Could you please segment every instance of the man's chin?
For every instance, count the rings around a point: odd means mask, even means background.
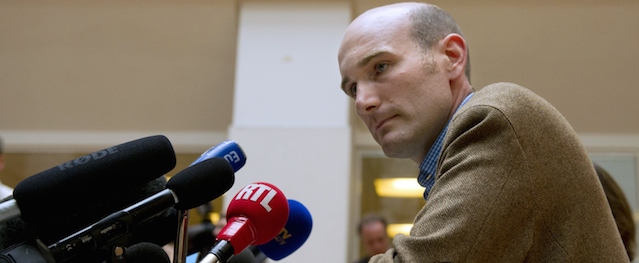
[[[383,148],[383,151],[385,155],[386,156],[390,158],[407,158],[402,155],[394,151],[387,151],[387,150]]]
[[[381,146],[384,153],[387,157],[394,158],[406,158],[406,156],[404,156],[403,147],[399,146],[399,144],[390,142],[386,142],[385,144],[380,143],[380,147]]]
[[[380,140],[376,139],[377,143],[380,145],[385,155],[390,158],[399,158],[397,159],[411,158],[412,148],[413,143],[407,140],[402,140],[402,138],[395,137],[391,138],[392,137],[388,135]]]

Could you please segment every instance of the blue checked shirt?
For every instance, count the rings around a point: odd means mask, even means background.
[[[426,156],[422,162],[419,167],[420,171],[418,177],[418,181],[421,186],[426,187],[423,195],[424,199],[427,199],[428,195],[434,184],[435,180],[435,175],[437,167],[437,163],[440,156],[444,137],[447,131],[448,123],[447,123],[428,152]],[[475,93],[470,93],[461,103],[456,110],[463,106],[472,96]]]

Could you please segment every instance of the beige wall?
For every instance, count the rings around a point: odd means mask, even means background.
[[[69,0],[46,2],[32,1],[3,1],[0,6],[0,130],[177,131],[226,131],[231,122],[238,0],[196,1],[87,1]],[[512,81],[528,87],[546,98],[560,110],[580,133],[639,133],[639,124],[633,115],[639,112],[639,104],[633,102],[638,96],[639,70],[639,26],[639,2],[626,0],[586,1],[528,1],[524,4],[516,4],[503,0],[479,1],[434,1],[454,15],[465,33],[471,50],[473,69],[473,83],[477,89],[496,81]],[[351,1],[356,15],[373,6],[397,1],[360,1]]]
[[[572,0],[556,1],[542,0],[519,2],[503,0],[484,0],[480,1],[431,1],[448,11],[456,18],[469,43],[472,67],[472,82],[476,90],[490,83],[505,81],[517,83],[527,87],[544,97],[562,112],[578,133],[639,134],[639,125],[636,115],[639,111],[639,103],[634,102],[639,96],[639,48],[639,1],[616,0],[608,1],[591,1]],[[398,1],[377,1],[361,0],[356,2],[356,15],[373,6]]]
[[[234,82],[236,23],[236,2],[231,0],[200,1],[3,1],[0,5],[0,106],[0,130],[72,130],[107,131],[181,131],[224,130],[230,125]]]

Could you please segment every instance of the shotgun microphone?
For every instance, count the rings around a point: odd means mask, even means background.
[[[189,167],[174,175],[166,184],[166,189],[124,209],[108,216],[88,227],[49,246],[49,250],[57,262],[64,262],[80,254],[88,254],[124,242],[120,239],[125,239],[140,225],[152,219],[171,207],[181,210],[188,210],[214,199],[225,193],[234,184],[234,173],[229,163],[221,158],[212,158]]]

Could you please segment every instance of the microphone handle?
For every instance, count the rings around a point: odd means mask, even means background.
[[[230,242],[223,240],[219,240],[210,251],[203,259],[198,262],[201,263],[227,263],[230,258],[234,255],[234,250]]]
[[[10,199],[0,203],[0,222],[3,222],[13,218],[19,217],[21,214],[21,212],[17,204],[15,199]]]
[[[178,210],[178,228],[175,240],[173,260],[174,263],[185,263],[188,252],[188,220],[189,222],[188,210]]]
[[[217,257],[215,254],[208,253],[199,263],[219,263],[221,262]],[[227,262],[223,262],[221,263],[225,263]]]

